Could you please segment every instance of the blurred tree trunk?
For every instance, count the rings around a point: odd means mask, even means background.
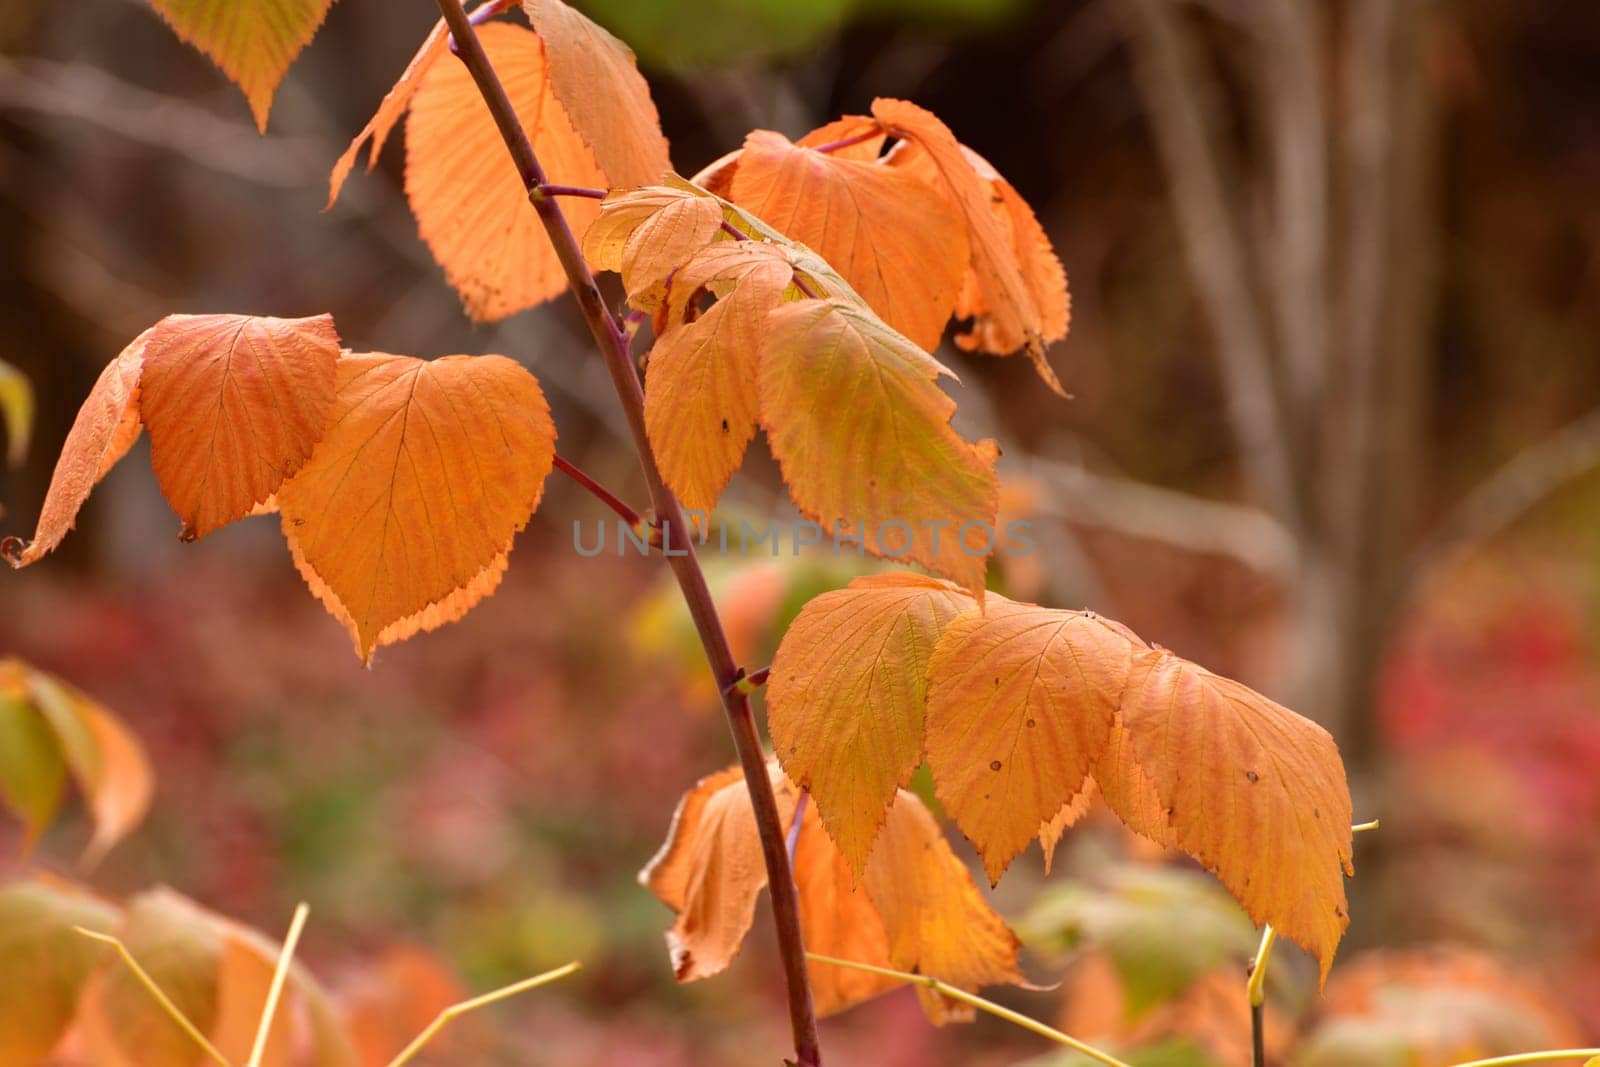
[[[1293,533],[1300,552],[1285,593],[1289,609],[1288,658],[1275,695],[1331,728],[1341,743],[1361,819],[1383,814],[1383,767],[1373,700],[1380,658],[1399,616],[1416,532],[1422,470],[1423,382],[1432,334],[1434,207],[1430,196],[1431,124],[1423,57],[1424,0],[1126,0],[1136,71],[1197,291],[1213,332],[1244,474],[1254,497]],[[1351,886],[1369,937],[1383,929],[1382,915],[1361,906],[1381,899],[1382,855],[1363,842],[1364,877]]]

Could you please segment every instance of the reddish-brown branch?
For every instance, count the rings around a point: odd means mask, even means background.
[[[458,46],[458,54],[477,84],[551,241],[606,364],[627,420],[660,526],[670,542],[679,542],[673,531],[683,532],[678,551],[667,555],[717,681],[746,780],[762,846],[779,945],[785,973],[796,1060],[801,1067],[820,1067],[821,1057],[799,916],[798,897],[788,858],[784,832],[748,696],[729,689],[740,676],[694,548],[692,530],[659,472],[644,424],[643,387],[631,359],[625,331],[607,307],[557,199],[536,195],[546,179],[527,135],[459,0],[436,0]]]
[[[608,190],[588,187],[551,184],[547,183],[530,192],[535,195],[552,196],[561,196],[592,199],[605,199]]]
[[[605,504],[621,518],[635,528],[642,528],[645,522],[636,511],[604,486],[562,456],[557,452],[554,461],[554,466]]]

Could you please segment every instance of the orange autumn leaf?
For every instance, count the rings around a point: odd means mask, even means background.
[[[378,633],[373,645],[373,649],[400,642],[420,633],[430,632],[459,619],[475,605],[495,592],[509,567],[509,550],[477,573],[470,582],[417,612],[384,626]],[[291,538],[287,541],[293,564],[313,595],[346,631],[359,650],[360,639],[355,621],[345,604],[306,560],[298,542]]]
[[[0,703],[6,706],[14,728],[24,722],[32,725],[26,734],[42,746],[33,748],[31,758],[46,761],[44,782],[39,780],[40,767],[32,768],[32,804],[21,805],[34,817],[27,830],[35,837],[57,808],[65,774],[69,774],[83,797],[94,827],[84,860],[92,865],[139,824],[147,811],[154,786],[154,775],[142,747],[119,718],[77,689],[16,659],[0,660]],[[0,789],[14,801],[24,793],[17,788],[18,772],[29,770],[10,763],[26,754],[14,748],[0,762]]]
[[[107,471],[130,450],[141,429],[138,401],[142,363],[149,330],[134,340],[101,373],[79,411],[68,434],[47,491],[33,539],[24,545],[18,538],[9,537],[0,542],[0,553],[14,569],[29,565],[53,550],[73,527],[82,504]]]
[[[997,881],[1012,859],[1088,784],[1090,774],[1108,746],[1134,647],[1126,632],[1088,613],[1050,609],[993,598],[984,613],[972,611],[947,625],[928,664],[927,755],[941,803],[979,851],[991,881]]]
[[[842,117],[813,130],[799,139],[796,144],[804,147],[827,150],[828,154],[836,158],[870,162],[877,160],[887,137],[876,119],[869,116],[851,115]]]
[[[67,789],[68,771],[58,738],[30,698],[23,671],[15,661],[0,661],[0,802],[22,822],[21,857],[26,860],[60,809]]]
[[[723,972],[737,954],[752,923],[756,901],[767,879],[755,820],[741,770],[736,766],[702,778],[678,803],[664,846],[640,873],[639,881],[678,914],[666,940],[675,978],[689,982]],[[793,796],[779,816],[786,823],[792,816]]]
[[[963,145],[963,151],[976,172],[989,185],[994,211],[1004,230],[1040,316],[1039,333],[1048,342],[1065,337],[1070,325],[1070,301],[1064,269],[1029,204],[984,158]],[[957,317],[975,319],[970,331],[957,337],[957,344],[964,349],[1003,353],[1010,339],[998,331],[984,299],[982,286],[974,274],[956,310]],[[1050,380],[1048,363],[1039,370]]]
[[[493,321],[548,300],[566,290],[566,277],[513,162],[507,156],[499,132],[467,68],[461,63],[434,63],[411,100],[406,142],[406,192],[422,236],[474,320]],[[550,180],[562,184],[606,187],[608,180],[560,103],[551,96],[545,49],[537,35],[522,26],[492,22],[478,29],[479,37]],[[563,211],[579,237],[600,209],[593,200],[564,202]]]
[[[1065,832],[1077,823],[1091,808],[1096,792],[1095,784],[1092,780],[1085,788],[1074,796],[1050,819],[1039,827],[1038,837],[1043,857],[1044,874],[1048,876],[1051,872],[1055,850]]]
[[[795,144],[802,147],[828,150],[828,154],[838,158],[870,163],[878,159],[886,137],[877,121],[869,116],[845,116],[805,134]],[[742,148],[728,152],[697,172],[691,180],[693,184],[726,199],[734,176],[744,152]]]
[[[328,199],[324,211],[332,208],[355,165],[362,147],[370,145],[368,152],[368,172],[374,168],[391,131],[406,113],[424,77],[438,59],[448,52],[449,31],[443,18],[437,20],[395,84],[387,91],[374,115],[350,143],[336,162],[330,174]]]
[[[455,356],[429,361],[383,353],[342,358],[331,425],[307,465],[276,494],[286,536],[302,568],[317,578],[312,591],[336,599],[363,660],[380,644],[460,616],[493,587],[513,538],[535,510],[554,457],[555,431],[537,381],[518,364],[501,356]]]
[[[332,403],[339,341],[330,316],[291,320],[237,315],[174,315],[161,320],[149,334],[144,356],[140,409],[151,438],[151,462],[163,491],[183,522],[183,539],[193,540],[245,515],[267,499],[305,462],[323,431]]]
[[[923,755],[927,665],[935,644],[947,623],[974,605],[962,589],[942,581],[905,572],[861,577],[847,587],[811,599],[788,628],[773,663],[767,690],[768,724],[776,754],[790,778],[809,791],[830,837],[837,843],[857,877],[863,872],[897,790],[908,784]]]
[[[827,531],[854,529],[873,554],[919,563],[981,596],[986,557],[992,543],[973,545],[973,526],[993,528],[999,499],[994,467],[999,452],[991,440],[968,444],[948,424],[956,405],[935,383],[948,369],[858,305],[836,299],[788,303],[768,314],[759,375],[760,418],[796,505]]]
[[[542,41],[548,61],[550,89],[597,160],[611,186],[635,186],[657,182],[671,169],[667,143],[661,132],[659,118],[646,83],[638,71],[634,54],[624,43],[561,0],[527,0],[528,18]]]
[[[1093,772],[1096,794],[1128,829],[1154,843],[1167,848],[1178,847],[1165,805],[1149,776],[1136,760],[1122,711],[1120,707],[1109,743]]]
[[[971,264],[979,296],[968,300],[969,310],[979,315],[971,336],[984,350],[1000,353],[1026,348],[1045,382],[1060,394],[1062,388],[1044,358],[1044,347],[1064,335],[1067,327],[1065,280],[1053,253],[1036,247],[1043,236],[1025,205],[1011,194],[1028,218],[1021,219],[1002,190],[992,186],[944,123],[931,113],[909,102],[879,97],[873,104],[873,115],[888,132],[911,143],[919,151],[898,153],[889,160],[909,163],[922,157],[942,190],[965,220],[970,244]],[[997,196],[1013,226],[1004,227],[993,206]]]
[[[859,884],[808,804],[795,843],[795,874],[803,933],[810,951],[929,976],[970,991],[983,984],[1020,983],[1016,938],[984,900],[967,871],[944,841],[937,823],[916,795],[900,790],[888,812],[882,843]],[[755,903],[767,880],[758,834],[741,771],[736,766],[703,779],[681,800],[663,849],[640,876],[642,882],[679,914],[667,940],[679,981],[707,978],[723,970],[738,952],[753,921]],[[809,964],[819,1014],[835,1013],[900,983],[877,976],[852,977],[827,964]],[[795,788],[770,761],[781,822],[792,822],[797,800]],[[970,1017],[970,1011],[930,994],[922,1002],[931,1019],[938,1023]]]
[[[151,0],[152,4],[180,38],[208,55],[244,92],[259,130],[264,132],[275,91],[299,52],[312,40],[334,0]]]
[[[448,966],[433,953],[412,945],[402,944],[388,947],[340,992],[339,1003],[361,1063],[379,1067],[386,1065],[445,1010],[469,998],[469,993]],[[463,1046],[447,1031],[438,1035],[429,1047],[435,1054],[461,1056]]]
[[[909,173],[842,155],[825,154],[791,142],[778,133],[759,130],[749,134],[725,195],[788,237],[811,248],[833,266],[887,323],[924,349],[936,348],[949,317],[968,261],[966,228],[960,216],[947,209],[944,198],[931,186]]]
[[[1217,874],[1257,924],[1268,923],[1318,958],[1324,982],[1348,919],[1343,878],[1352,872],[1351,802],[1337,746],[1325,730],[1235,681],[1213,674],[1162,649],[1140,651],[1133,663],[1121,709],[1133,755],[1166,806],[1174,843]]]
[[[757,369],[767,313],[782,300],[794,272],[780,257],[758,257],[737,263],[721,274],[716,267],[697,274],[693,260],[682,272],[680,292],[718,279],[736,284],[696,321],[669,328],[651,349],[646,377],[645,416],[647,431],[665,480],[688,509],[710,511],[741,461],[758,421]]]
[[[814,804],[808,804],[797,832],[793,869],[800,905],[803,942],[809,952],[886,967],[891,965],[887,930],[875,904],[819,822]],[[828,1017],[903,984],[901,980],[873,973],[808,961],[807,968],[817,1016]],[[779,795],[792,801],[794,787],[786,781],[775,783]]]
[[[984,899],[968,871],[952,851],[933,816],[913,793],[899,790],[867,868],[864,883],[882,917],[889,939],[889,955],[893,969],[932,976],[947,984],[971,992],[986,984],[1024,984],[1018,965],[1019,940]],[[924,1010],[935,1023],[972,1019],[973,1008],[946,999],[926,987],[917,988]]]

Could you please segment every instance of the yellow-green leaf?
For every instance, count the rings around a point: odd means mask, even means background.
[[[4,423],[6,435],[6,462],[12,466],[18,466],[25,460],[32,434],[35,405],[33,390],[27,378],[19,370],[0,360],[0,423]]]
[[[68,772],[58,741],[44,717],[31,704],[0,685],[0,798],[21,820],[24,828],[22,851],[26,856],[55,817],[64,796]]]
[[[79,997],[95,966],[107,955],[107,947],[76,932],[74,926],[107,933],[118,923],[118,909],[87,893],[57,881],[43,879],[13,883],[0,888],[0,1067],[35,1067],[49,1056],[67,1029],[77,1009]]]
[[[948,425],[956,405],[935,383],[950,371],[860,306],[838,298],[785,304],[768,315],[759,376],[760,417],[796,505],[828,533],[855,534],[872,554],[921,564],[981,596],[987,555],[992,552],[998,493],[994,467],[999,451],[991,440],[967,443]]]
[[[20,705],[47,727],[58,759],[72,777],[84,799],[95,828],[85,855],[89,863],[97,860],[143,820],[155,784],[150,764],[137,740],[118,718],[77,689],[15,659],[0,660],[0,701]],[[35,817],[44,812],[43,801],[36,797]],[[42,772],[48,781],[56,772],[48,768]],[[28,734],[38,740],[36,728],[27,726]]]

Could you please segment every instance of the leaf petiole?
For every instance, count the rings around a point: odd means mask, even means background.
[[[821,145],[812,147],[813,152],[830,153],[868,141],[875,138],[884,136],[885,131],[879,127],[875,126],[858,134]]]

